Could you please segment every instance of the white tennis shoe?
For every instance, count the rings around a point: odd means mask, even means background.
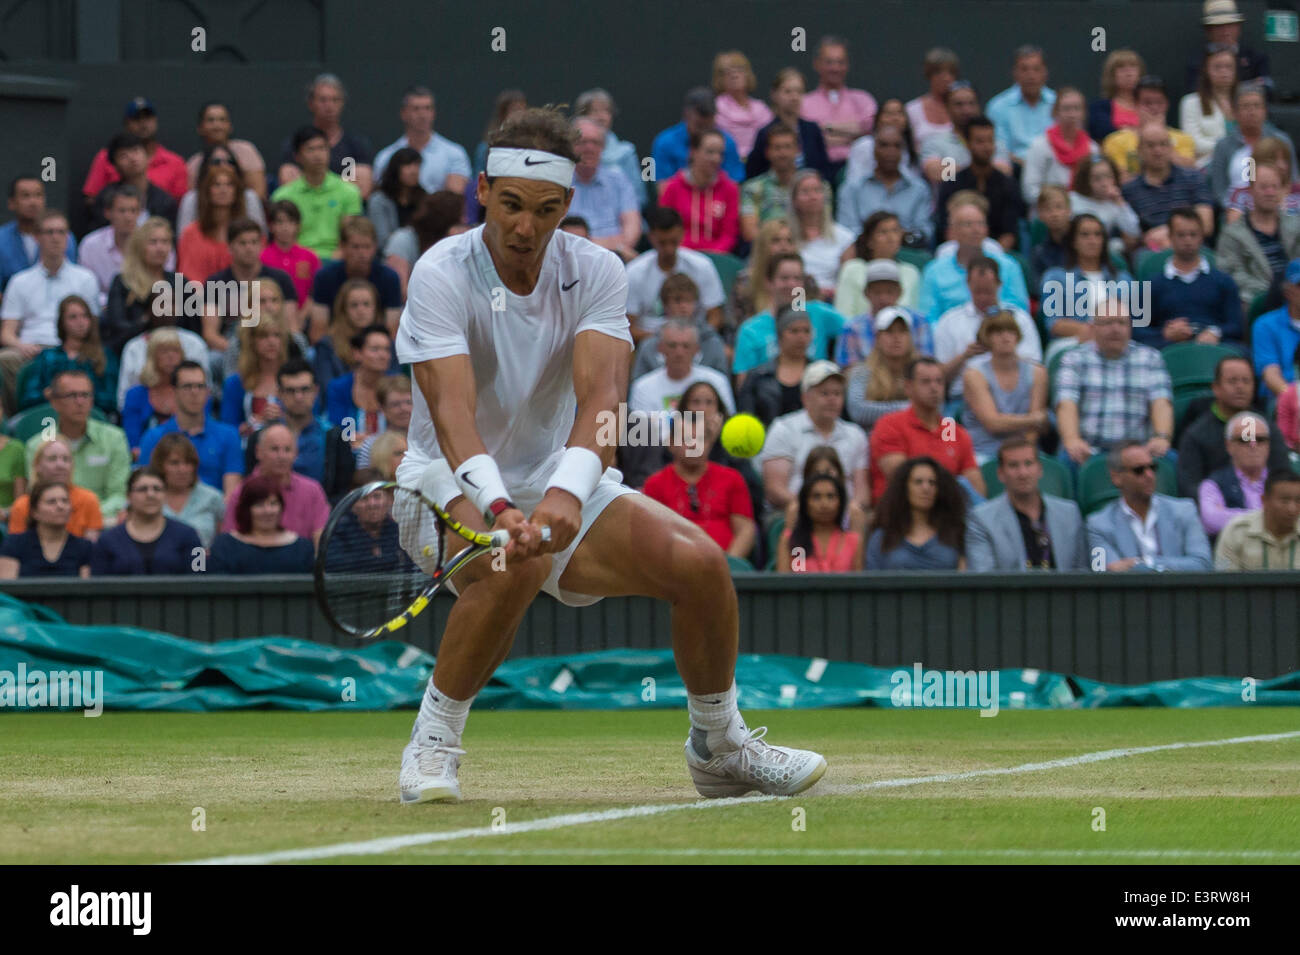
[[[697,791],[706,798],[736,797],[755,790],[770,795],[788,796],[802,792],[815,784],[827,770],[826,759],[815,752],[771,745],[762,740],[768,728],[761,727],[747,734],[739,748],[707,757],[697,752],[689,737],[685,746],[686,762]]]
[[[461,797],[458,775],[459,757],[465,755],[465,750],[458,747],[439,744],[423,744],[413,741],[405,746],[399,778],[400,800],[403,805],[434,801],[459,802]]]

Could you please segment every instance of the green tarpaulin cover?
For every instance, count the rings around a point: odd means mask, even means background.
[[[106,709],[192,711],[264,708],[299,710],[380,710],[418,706],[435,660],[429,654],[397,641],[378,642],[359,649],[340,649],[281,636],[238,639],[209,644],[130,627],[68,625],[49,610],[0,594],[0,711],[21,709],[10,695],[19,673],[83,670],[103,671],[103,705]],[[578,655],[511,660],[502,665],[475,703],[482,708],[606,709],[685,706],[685,691],[668,650],[612,650]],[[1123,686],[1030,669],[1006,669],[970,678],[965,705],[991,709],[994,694],[998,710],[1132,705],[1165,706],[1300,705],[1300,672],[1246,686],[1242,678],[1208,677]],[[743,708],[955,705],[951,675],[921,670],[911,662],[885,667],[779,655],[741,655],[736,671]],[[947,691],[936,696],[935,681],[947,678]]]

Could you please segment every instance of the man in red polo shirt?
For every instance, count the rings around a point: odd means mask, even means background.
[[[136,97],[126,106],[123,129],[143,140],[149,158],[147,176],[149,181],[179,201],[188,189],[188,175],[184,158],[157,142],[158,118],[152,102],[144,97]],[[111,163],[106,149],[101,149],[95,155],[82,189],[88,203],[92,202],[106,186],[120,180],[121,176]]]
[[[699,526],[730,555],[748,559],[755,543],[757,532],[749,490],[739,470],[709,461],[709,453],[717,436],[708,423],[689,412],[672,417],[672,463],[648,478],[642,492]]]
[[[968,432],[954,420],[943,418],[941,409],[944,396],[944,376],[942,364],[932,357],[921,357],[912,362],[907,371],[904,390],[911,404],[907,409],[886,415],[878,420],[870,436],[870,471],[873,500],[879,500],[894,469],[909,458],[927,455],[932,457],[957,477],[965,479],[982,498],[986,488],[974,455],[972,442]]]

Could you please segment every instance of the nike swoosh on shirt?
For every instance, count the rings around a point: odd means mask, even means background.
[[[568,291],[577,284],[581,280],[575,280],[567,285],[561,285],[562,291]]]

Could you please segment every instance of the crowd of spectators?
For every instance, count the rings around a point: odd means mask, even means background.
[[[660,424],[656,447],[620,449],[626,480],[705,529],[731,557],[784,571],[1296,568],[1300,487],[1289,452],[1300,450],[1300,183],[1293,141],[1269,121],[1268,59],[1240,45],[1240,14],[1229,0],[1204,3],[1205,44],[1176,84],[1148,74],[1139,52],[1121,48],[1105,56],[1096,99],[1077,87],[1052,88],[1044,51],[1023,45],[1010,56],[1011,86],[984,98],[946,47],[925,54],[921,96],[883,96],[853,86],[850,42],[823,36],[810,57],[816,83],[791,66],[762,82],[742,51],[718,53],[709,83],[685,92],[680,117],[642,150],[615,133],[616,101],[605,88],[582,91],[571,109],[577,172],[564,228],[606,248],[626,262],[632,338],[628,413]],[[0,440],[0,575],[306,572],[332,504],[364,480],[390,477],[404,450],[413,389],[392,347],[412,265],[431,246],[482,221],[475,185],[487,157],[439,134],[434,91],[411,85],[396,104],[401,135],[376,152],[349,112],[342,80],[322,73],[306,89],[307,114],[266,160],[256,144],[237,137],[230,103],[202,103],[190,151],[144,95],[127,103],[121,128],[92,158],[77,216],[46,207],[43,180],[33,172],[16,175],[7,188],[11,221],[0,227],[0,400],[8,423]],[[767,426],[766,446],[754,460],[733,459],[717,444],[724,420],[740,410]],[[488,133],[528,104],[523,91],[502,90],[485,127]]]

